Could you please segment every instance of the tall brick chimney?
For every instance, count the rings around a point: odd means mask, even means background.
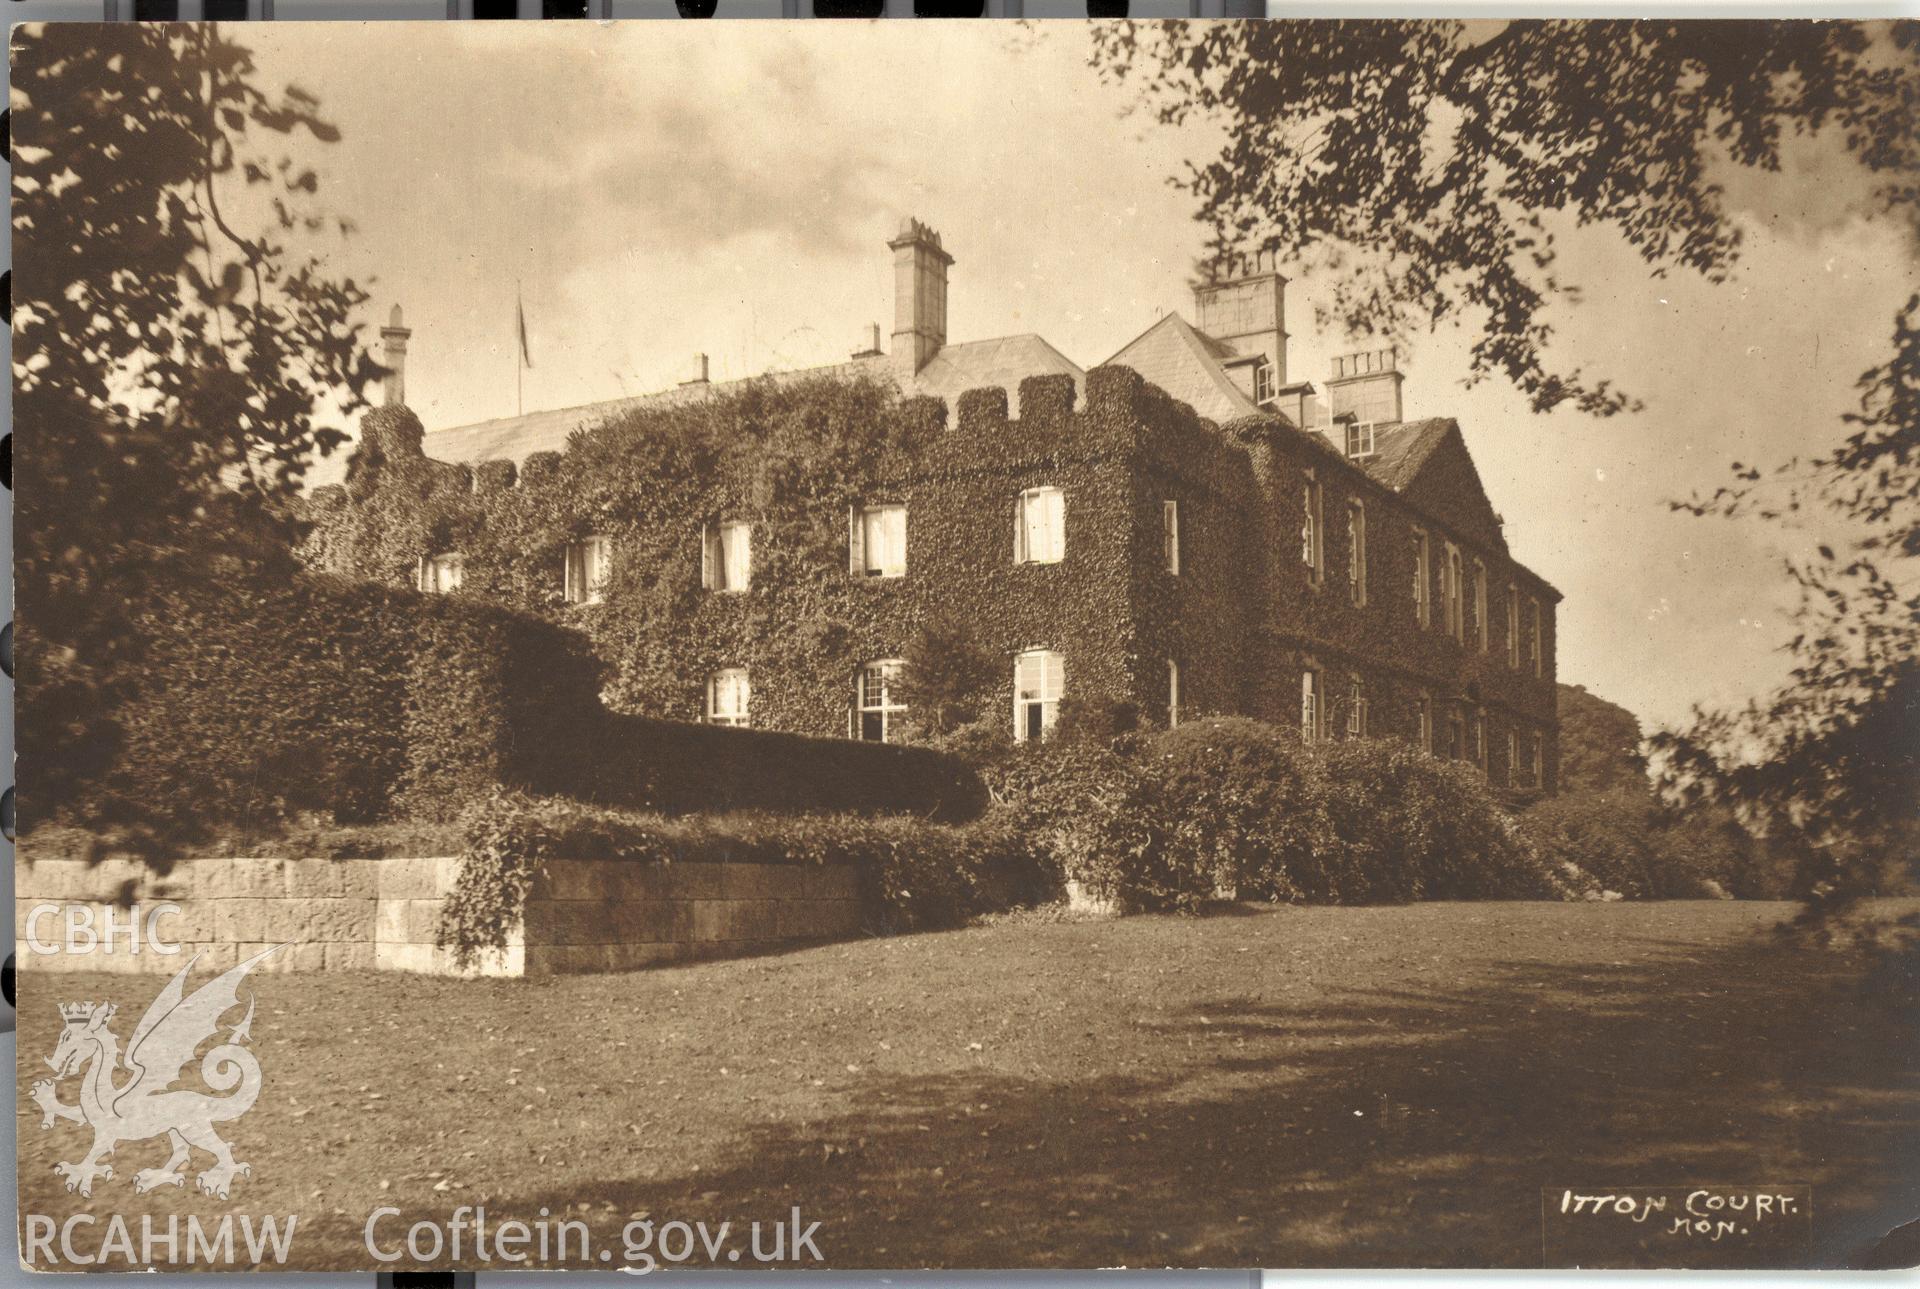
[[[401,307],[397,303],[391,310],[388,325],[381,330],[384,347],[384,364],[388,370],[384,380],[384,406],[401,406],[405,404],[405,371],[407,343],[412,331],[404,326]]]
[[[1342,354],[1333,359],[1331,375],[1327,383],[1332,416],[1335,420],[1348,415],[1359,421],[1397,422],[1403,419],[1401,390],[1403,375],[1398,369],[1396,349],[1388,347]]]
[[[894,366],[906,377],[918,373],[946,343],[947,317],[947,271],[954,259],[944,251],[939,234],[917,220],[909,217],[888,245],[894,252],[896,309],[892,338]]]
[[[1277,255],[1263,254],[1215,266],[1215,276],[1193,286],[1197,329],[1232,348],[1236,358],[1225,363],[1240,389],[1256,401],[1271,406],[1280,388],[1287,385],[1287,338],[1284,309],[1286,280],[1278,271]]]

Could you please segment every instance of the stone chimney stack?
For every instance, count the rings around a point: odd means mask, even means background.
[[[1401,390],[1403,377],[1397,366],[1397,353],[1392,347],[1345,353],[1333,359],[1331,376],[1327,383],[1332,416],[1335,420],[1350,415],[1357,421],[1397,422],[1403,419]]]
[[[1232,348],[1237,360],[1226,365],[1246,395],[1270,406],[1277,391],[1287,384],[1287,337],[1284,312],[1286,279],[1278,272],[1277,254],[1260,254],[1250,259],[1240,258],[1216,266],[1216,276],[1193,287],[1197,329]]]
[[[384,380],[384,405],[391,407],[405,405],[405,371],[407,343],[412,331],[404,326],[401,307],[396,303],[391,310],[388,325],[381,330],[384,347],[384,364],[388,370]]]
[[[894,253],[896,305],[892,340],[894,365],[903,376],[913,376],[946,344],[947,304],[947,271],[954,261],[944,250],[938,233],[910,217],[888,244]]]

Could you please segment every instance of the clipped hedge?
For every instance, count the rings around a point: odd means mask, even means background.
[[[111,715],[120,737],[113,757],[43,821],[96,827],[119,825],[165,834],[201,835],[224,824],[260,829],[290,817],[319,813],[340,822],[365,822],[385,816],[408,757],[403,732],[410,628],[402,610],[407,594],[323,577],[298,577],[268,586],[228,586],[213,582],[176,585],[137,620],[146,642],[139,671],[124,677]]]
[[[986,797],[977,777],[958,759],[930,750],[614,716],[600,703],[601,665],[585,636],[571,628],[469,595],[436,596],[304,574],[263,586],[206,582],[178,587],[139,618],[147,643],[142,667],[125,682],[114,712],[117,745],[99,769],[43,824],[132,831],[159,853],[226,835],[269,836],[293,825],[455,819],[469,802],[500,786],[665,811],[902,812],[958,821],[977,815]]]
[[[539,793],[580,792],[601,772],[595,735],[604,714],[598,695],[601,666],[579,632],[466,596],[421,596],[411,606],[416,632],[406,664],[407,696],[403,736],[408,755],[400,802],[408,814],[425,818],[448,818],[498,784]]]
[[[955,822],[977,816],[987,799],[979,777],[958,758],[927,748],[813,737],[757,730],[673,722],[609,712],[602,718],[597,769],[584,793],[609,804],[679,814],[701,811],[762,811],[784,813],[913,814]]]
[[[483,949],[500,948],[520,921],[534,874],[547,861],[570,859],[616,860],[640,864],[703,863],[857,864],[868,890],[869,930],[881,934],[957,926],[974,916],[1051,899],[1058,884],[1045,860],[1002,811],[959,827],[903,816],[872,818],[838,815],[708,815],[684,818],[605,809],[570,800],[496,791],[471,805],[462,821],[466,838],[461,869],[443,910],[438,939],[464,965]]]

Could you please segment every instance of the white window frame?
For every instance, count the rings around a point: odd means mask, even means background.
[[[1168,685],[1168,725],[1169,729],[1178,727],[1180,716],[1180,670],[1177,660],[1167,659]]]
[[[1416,624],[1423,629],[1431,627],[1431,584],[1430,541],[1426,530],[1417,527],[1413,530],[1414,548],[1414,590]]]
[[[1181,573],[1180,526],[1180,508],[1178,500],[1166,499],[1162,504],[1164,558],[1166,571],[1177,576]]]
[[[1347,458],[1351,460],[1363,460],[1376,455],[1376,422],[1369,420],[1349,422],[1346,427],[1344,446]]]
[[[907,710],[906,704],[897,700],[896,690],[904,664],[903,659],[876,659],[861,666],[854,674],[854,690],[850,736],[855,740],[868,741],[865,731],[866,717],[876,713],[879,718],[880,736],[877,741],[884,743],[893,742],[893,722]],[[872,701],[873,695],[868,685],[869,679],[875,672],[879,673],[879,697],[877,703]]]
[[[849,507],[849,571],[854,577],[875,578],[896,578],[905,576],[907,564],[907,542],[908,508],[905,503],[876,503]],[[876,556],[869,530],[877,519],[881,537],[886,536],[887,518],[898,514],[898,541],[882,545],[897,545],[897,550],[883,550]]]
[[[1351,602],[1357,607],[1365,607],[1368,602],[1367,586],[1368,570],[1367,518],[1363,499],[1355,499],[1348,502],[1349,567],[1349,590]]]
[[[1014,658],[1013,712],[1015,742],[1029,742],[1028,709],[1036,707],[1040,710],[1039,737],[1044,740],[1057,722],[1059,705],[1065,686],[1065,659],[1057,651],[1041,648],[1023,650]],[[1023,684],[1028,667],[1037,667],[1039,683],[1035,696],[1027,698]]]
[[[1444,616],[1447,634],[1461,644],[1465,643],[1464,560],[1460,548],[1449,540],[1445,547],[1446,563],[1443,575]]]
[[[1507,607],[1507,625],[1508,639],[1507,643],[1508,663],[1511,670],[1518,671],[1521,666],[1519,594],[1516,584],[1510,583],[1508,588]]]
[[[464,554],[456,551],[436,553],[421,557],[418,570],[418,590],[428,594],[446,594],[461,590],[464,582]]]
[[[1014,562],[1018,564],[1046,564],[1063,562],[1066,552],[1064,491],[1058,487],[1042,486],[1023,490],[1014,503],[1015,546]],[[1032,509],[1037,503],[1041,508],[1045,521],[1038,525],[1033,524]],[[1044,549],[1034,550],[1036,531],[1043,540]]]
[[[1488,617],[1488,577],[1485,561],[1477,557],[1474,561],[1474,608],[1479,650],[1483,653],[1490,651],[1490,639]]]
[[[702,526],[702,584],[708,590],[722,593],[737,594],[750,590],[752,577],[752,523],[744,520],[728,520]]]
[[[1529,605],[1532,631],[1530,644],[1532,669],[1535,678],[1543,678],[1544,674],[1543,658],[1544,654],[1541,605],[1538,597],[1529,597]]]
[[[1323,498],[1320,484],[1314,471],[1310,469],[1305,472],[1302,493],[1304,515],[1303,522],[1301,556],[1309,571],[1309,584],[1318,587],[1324,579],[1324,545]]]
[[[604,601],[605,589],[610,577],[612,547],[610,537],[594,534],[569,542],[564,555],[563,592],[565,601],[570,604],[597,604]],[[588,577],[588,550],[599,552],[593,561],[596,576]]]
[[[706,723],[737,728],[748,728],[751,723],[751,687],[749,670],[744,667],[717,668],[707,679],[704,718]],[[723,696],[730,701],[724,709],[721,701]],[[737,707],[733,702],[737,698]]]

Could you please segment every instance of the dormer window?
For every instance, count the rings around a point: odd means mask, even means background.
[[[1371,421],[1356,421],[1347,423],[1345,434],[1346,456],[1350,459],[1363,459],[1375,456],[1375,423]]]
[[[1277,385],[1275,365],[1271,360],[1263,357],[1255,365],[1253,375],[1253,400],[1257,405],[1264,406],[1271,404],[1277,399]]]

